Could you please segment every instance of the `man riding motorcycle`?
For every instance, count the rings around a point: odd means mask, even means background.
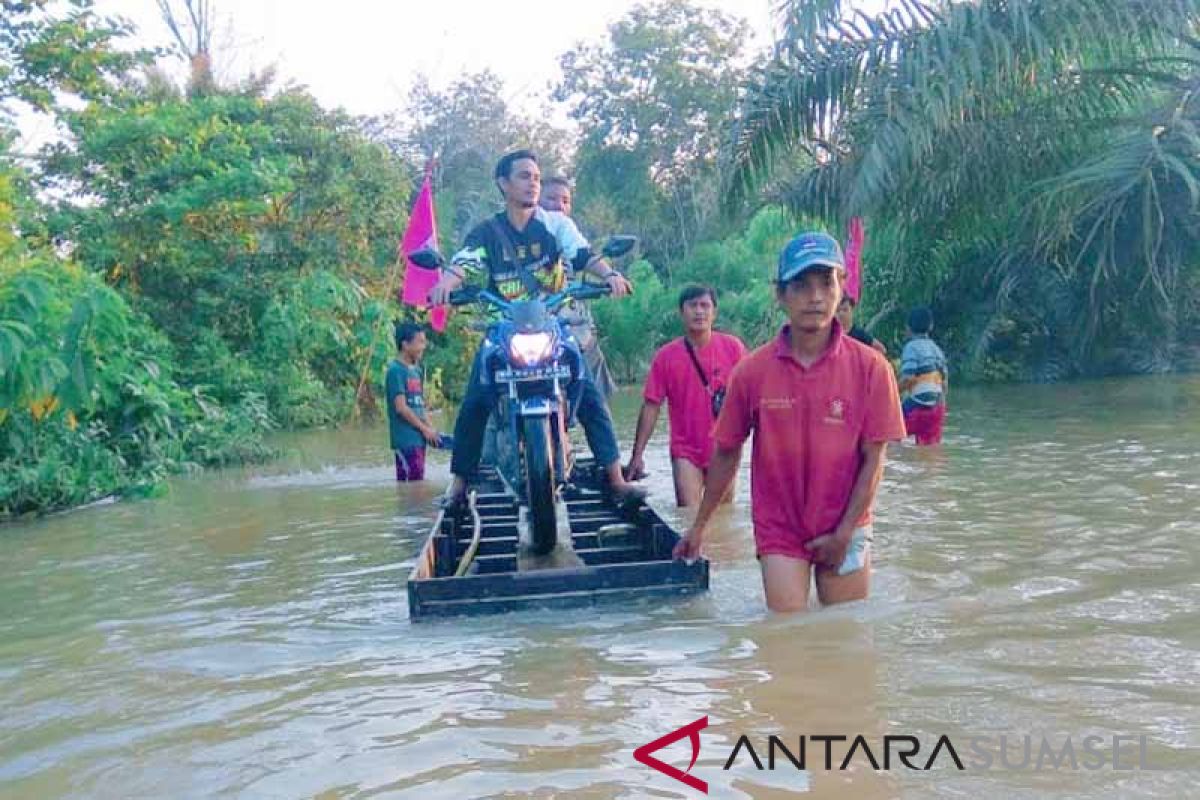
[[[566,282],[565,258],[576,271],[586,270],[604,279],[617,299],[631,293],[631,283],[602,258],[592,256],[588,243],[568,216],[539,209],[541,178],[536,156],[529,150],[517,150],[502,157],[495,168],[495,178],[506,205],[505,211],[475,227],[467,236],[464,246],[451,260],[429,295],[434,306],[447,303],[451,292],[463,284],[467,271],[477,269],[486,273],[489,289],[508,300],[535,294],[558,291]],[[494,387],[481,381],[481,357],[477,352],[455,427],[450,503],[459,502],[465,495],[467,480],[479,464],[486,426],[493,404]],[[620,454],[610,414],[586,367],[581,377],[576,414],[596,460],[606,470],[611,494],[620,501],[641,498],[645,491],[626,482],[621,471]]]

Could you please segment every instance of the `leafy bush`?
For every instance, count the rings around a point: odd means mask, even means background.
[[[260,436],[275,426],[260,396],[248,394],[227,410],[200,392],[183,390],[171,375],[172,351],[165,338],[113,290],[77,267],[43,256],[0,262],[0,474],[0,518],[85,503],[112,494],[152,494],[167,475],[195,464],[226,464],[261,458],[271,453]]]
[[[689,257],[665,269],[656,270],[646,261],[637,262],[628,272],[636,287],[631,298],[595,303],[594,310],[602,345],[618,379],[624,382],[640,382],[656,349],[681,333],[678,311],[678,293],[687,284],[705,284],[717,288],[719,293],[718,329],[740,336],[750,347],[763,343],[774,334],[782,319],[774,297],[771,279],[779,250],[798,228],[780,209],[766,208],[754,216],[743,233],[697,247]],[[659,277],[662,273],[671,275],[671,282],[666,286]]]

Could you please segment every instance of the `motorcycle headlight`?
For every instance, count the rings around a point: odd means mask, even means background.
[[[524,366],[533,366],[549,359],[552,354],[554,342],[554,338],[552,334],[544,332],[536,333],[517,333],[511,337],[509,346],[510,354],[515,361]]]

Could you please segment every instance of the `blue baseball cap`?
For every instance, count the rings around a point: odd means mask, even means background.
[[[845,264],[841,247],[835,238],[823,232],[806,232],[796,236],[785,246],[779,257],[777,279],[778,283],[785,283],[813,268],[834,268],[845,272]]]

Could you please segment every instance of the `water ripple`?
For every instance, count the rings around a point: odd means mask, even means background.
[[[445,478],[444,453],[434,459],[434,480],[423,486],[395,486],[379,430],[318,433],[288,439],[290,460],[263,470],[235,470],[179,481],[166,501],[104,505],[11,528],[0,539],[0,795],[16,797],[130,796],[615,798],[691,796],[680,785],[633,762],[632,749],[700,716],[709,716],[696,773],[721,797],[992,798],[1188,797],[1200,747],[1200,582],[1196,582],[1200,437],[1200,380],[1181,378],[956,391],[943,449],[894,448],[878,503],[874,596],[864,603],[789,618],[765,612],[746,510],[750,483],[743,464],[734,511],[724,514],[712,535],[712,591],[685,601],[409,624],[404,584]],[[1148,736],[1158,772],[831,772],[721,767],[739,735],[862,734]],[[648,451],[651,497],[677,525],[688,516],[674,510],[663,430]],[[623,435],[632,430],[636,396],[616,402]],[[686,741],[660,754],[672,764],[691,760]]]

